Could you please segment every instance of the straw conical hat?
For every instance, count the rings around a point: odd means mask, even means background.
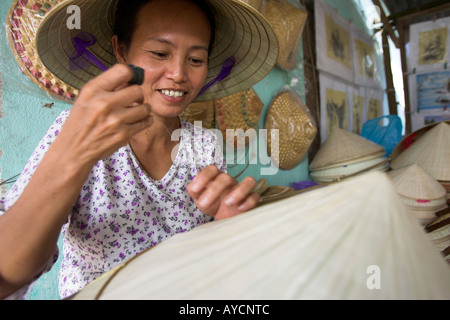
[[[441,216],[437,218],[428,224],[425,228],[428,235],[438,249],[442,251],[450,247],[450,213]]]
[[[443,122],[450,124],[450,120],[445,120],[445,121],[433,123],[425,126],[405,136],[396,146],[392,152],[390,156],[391,160],[395,159],[400,153],[409,148],[412,144],[418,140],[426,133],[437,125],[438,125]]]
[[[277,61],[278,66],[286,70],[293,70],[296,66],[296,62],[299,45],[303,32],[304,27],[308,16],[307,12],[298,8],[286,0],[272,0],[265,2],[264,15],[270,23],[274,30],[279,41],[280,49]]]
[[[27,76],[42,89],[55,96],[70,102],[74,100],[85,83],[112,66],[116,61],[111,40],[115,18],[117,0],[35,0],[31,1],[13,0],[6,21],[9,28],[8,36],[11,49],[19,65]],[[211,15],[215,22],[216,32],[208,63],[207,84],[216,83],[213,87],[205,86],[208,90],[198,97],[196,101],[206,101],[230,95],[253,86],[267,76],[275,65],[279,50],[278,39],[269,22],[255,9],[237,0],[205,0],[212,9]],[[72,12],[74,7],[78,8],[82,19],[80,28],[68,28],[68,21],[72,16],[67,12]],[[231,73],[225,78],[219,74],[227,74],[227,69]],[[82,55],[83,48],[86,53]],[[215,81],[224,78],[217,83]]]
[[[89,285],[71,299],[188,299],[333,299],[450,299],[450,269],[439,251],[402,203],[389,178],[383,173],[376,172],[347,180],[339,184],[317,189],[262,206],[229,219],[208,223],[186,233],[178,234],[111,271]]]
[[[314,181],[319,182],[337,182],[350,177],[377,169],[378,170],[386,170],[389,168],[388,159],[383,156],[377,158],[366,160],[352,164],[326,169],[314,171],[311,171],[310,175]]]
[[[415,200],[417,199],[434,200],[442,199],[446,197],[446,192],[445,188],[418,165],[414,164],[407,167],[391,171],[388,175],[390,176],[395,187],[398,193],[405,197]]]
[[[327,138],[315,156],[309,167],[310,171],[315,171],[321,169],[331,168],[345,164],[350,164],[355,162],[375,158],[384,155],[385,151],[383,147],[369,140],[354,133],[338,128],[334,128],[330,135]]]
[[[450,180],[450,125],[444,122],[443,122],[431,129],[407,149],[398,155],[391,163],[391,168],[396,169],[408,166],[408,165],[417,164],[435,179],[445,181]]]

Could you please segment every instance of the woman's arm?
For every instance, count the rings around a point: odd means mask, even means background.
[[[143,96],[141,87],[136,85],[122,87],[133,77],[130,68],[124,65],[116,65],[105,73],[94,79],[85,86],[73,106],[71,112],[59,134],[45,155],[19,199],[0,218],[0,298],[5,298],[31,281],[39,274],[53,255],[62,225],[66,222],[69,213],[79,194],[81,188],[95,163],[111,154],[120,147],[126,144],[130,137],[151,125],[150,106],[142,104]],[[122,90],[115,90],[120,86]]]

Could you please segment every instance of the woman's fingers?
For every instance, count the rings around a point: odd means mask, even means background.
[[[152,125],[151,107],[143,103],[144,97],[141,86],[126,84],[133,78],[133,73],[127,65],[116,65],[84,86],[75,102],[70,115],[61,131],[71,147],[79,153],[84,153],[89,160],[96,161],[112,153],[119,147],[126,144],[131,136]],[[120,90],[115,89],[122,85]]]
[[[259,201],[260,197],[254,190],[256,183],[252,177],[247,177],[239,183],[229,175],[220,171],[216,166],[209,166],[202,170],[188,187],[188,191],[195,201],[202,212],[209,214],[219,219],[229,217],[251,209],[256,206]]]
[[[225,190],[230,188],[237,184],[237,181],[227,174],[223,173],[216,167],[211,165],[202,170],[194,180],[188,187],[188,190],[192,197],[197,201],[198,205],[202,208],[207,208],[211,206],[215,201],[217,201],[222,194]]]
[[[248,196],[252,193],[256,186],[256,181],[251,177],[247,177],[242,180],[242,182],[237,185],[231,192],[227,194],[224,200],[225,204],[229,206],[235,205],[239,205],[244,202],[245,202]]]
[[[133,77],[133,73],[132,69],[128,66],[123,64],[116,64],[108,70],[103,73],[90,81],[86,84],[96,88],[99,90],[110,91],[115,91],[119,87],[131,81]]]

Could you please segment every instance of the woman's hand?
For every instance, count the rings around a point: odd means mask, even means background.
[[[71,112],[58,137],[59,142],[64,141],[66,151],[83,163],[95,164],[97,161],[110,155],[120,147],[128,143],[129,138],[151,125],[153,120],[150,115],[151,109],[149,105],[143,103],[143,92],[140,85],[127,85],[134,75],[129,66],[119,64],[114,66],[106,72],[87,83],[83,88],[73,106]]]
[[[248,176],[239,183],[229,175],[221,171],[215,166],[211,165],[202,170],[188,187],[188,192],[194,200],[199,209],[204,213],[212,216],[217,220],[228,218],[254,208],[257,204],[260,198],[259,194],[253,191],[256,185],[255,180]]]

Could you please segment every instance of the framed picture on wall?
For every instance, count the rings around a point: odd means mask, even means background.
[[[365,105],[364,110],[363,121],[365,122],[369,120],[383,116],[383,108],[384,92],[380,89],[365,87],[360,88],[365,92]]]
[[[433,21],[429,21],[413,24],[410,27],[410,47],[408,61],[408,68],[410,72],[422,72],[437,68],[444,69],[449,60],[450,55],[449,51],[450,39],[449,25],[450,27],[450,17],[438,19]]]
[[[356,26],[352,25],[351,29],[352,39],[352,46],[354,54],[353,64],[354,76],[354,82],[358,85],[381,88],[381,81],[379,77],[379,72],[378,68],[374,42],[371,37],[357,28]]]
[[[349,87],[349,105],[351,110],[349,113],[350,122],[349,125],[349,131],[359,135],[361,134],[362,127],[364,120],[364,111],[366,98],[365,96],[366,90],[363,88]]]
[[[315,5],[316,37],[317,67],[320,71],[328,72],[350,82],[354,82],[353,61],[353,52],[351,42],[351,33],[350,22],[348,21],[322,0],[316,0]]]
[[[416,73],[410,74],[408,78],[409,80],[411,112],[412,130],[417,130],[426,125],[431,123],[439,118],[446,119],[450,118],[450,71],[435,68],[434,70],[430,69],[426,72]]]
[[[350,101],[348,97],[350,88],[347,84],[343,82],[338,78],[321,72],[319,75],[320,87],[320,114],[321,118],[320,122],[321,138],[321,142],[323,143],[328,135],[334,127],[338,127],[342,129],[349,130],[349,106]]]

